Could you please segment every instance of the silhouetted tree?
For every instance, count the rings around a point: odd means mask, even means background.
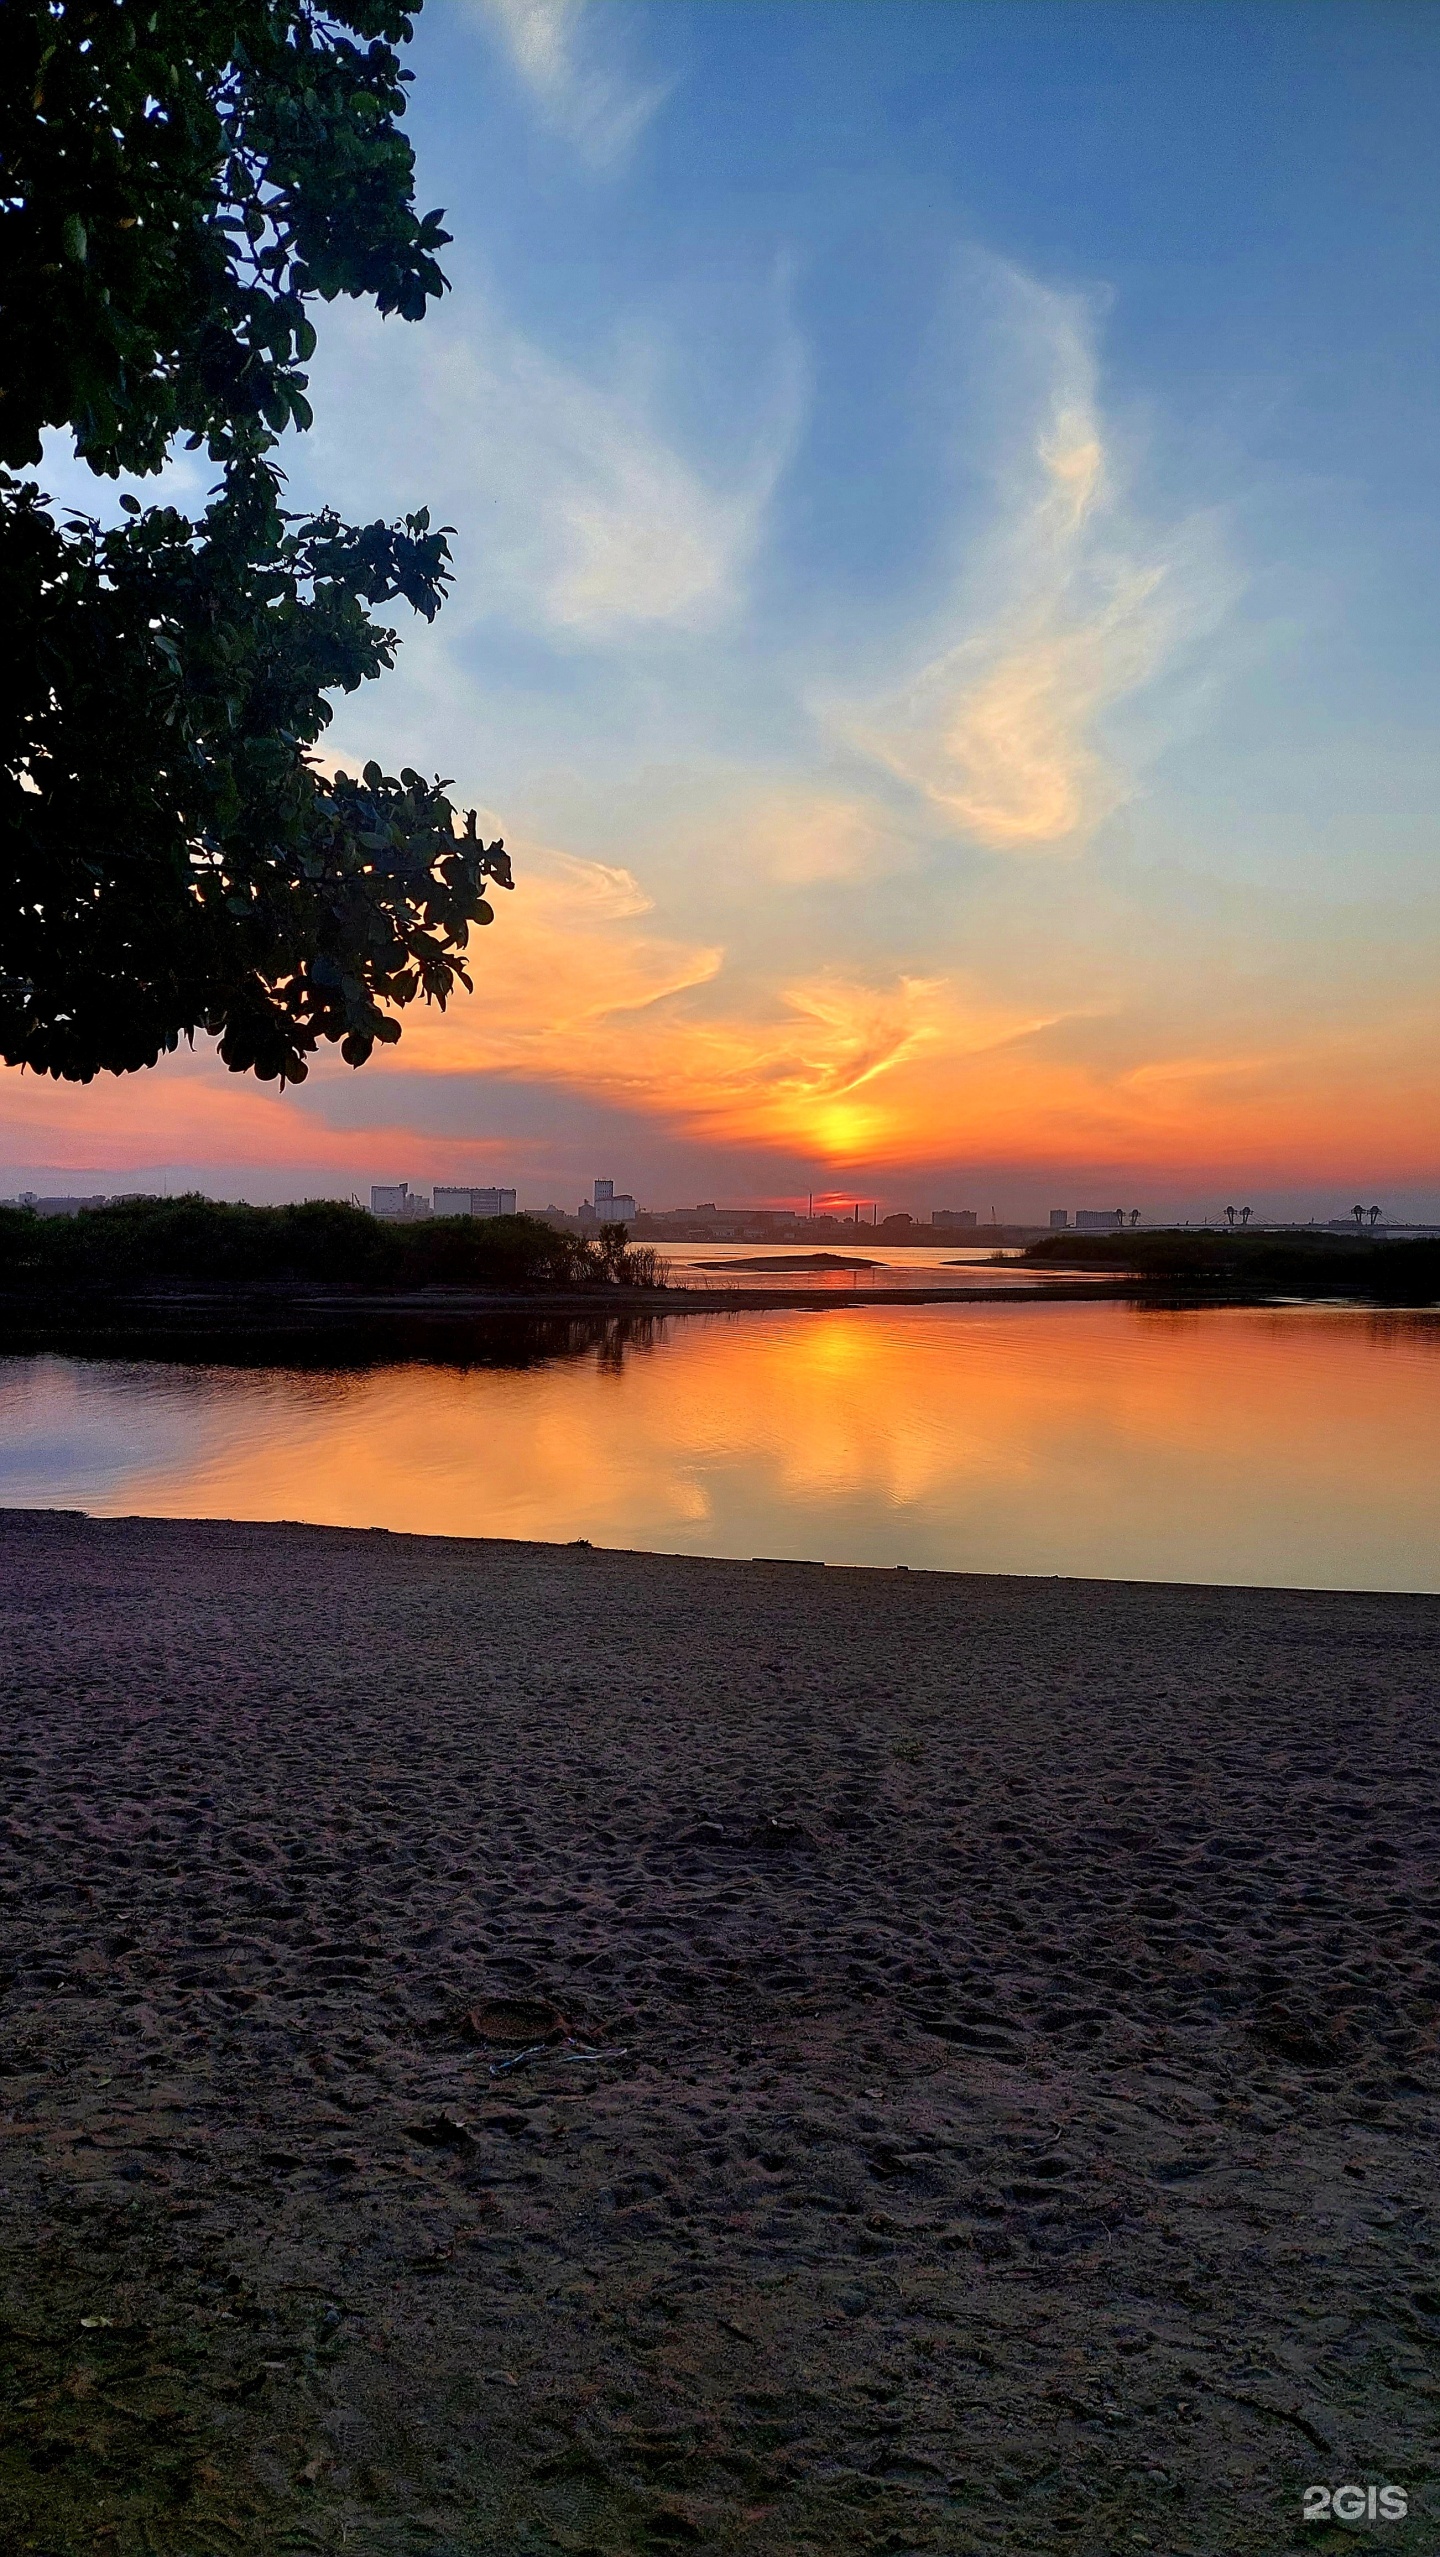
[[[1352,1214],[1357,1225],[1357,1229],[1363,1226],[1365,1211],[1363,1205],[1357,1203],[1352,1208]]]
[[[600,1274],[604,1279],[618,1282],[624,1274],[627,1260],[627,1242],[628,1230],[624,1222],[604,1223],[600,1229],[597,1246]]]
[[[395,1009],[470,984],[463,957],[471,928],[491,921],[487,884],[511,885],[504,847],[456,830],[445,783],[413,771],[322,775],[308,754],[331,718],[329,694],[353,690],[393,663],[397,640],[373,612],[400,600],[433,620],[450,575],[447,535],[422,509],[396,523],[349,527],[328,509],[304,521],[285,511],[273,452],[283,431],[311,424],[304,367],[316,343],[307,305],[345,295],[414,321],[444,289],[441,215],[416,216],[399,55],[416,11],[394,0],[7,0],[0,21],[0,607],[9,663],[0,706],[0,1059],[73,1080],[136,1069],[206,1030],[232,1069],[297,1082],[322,1039],[356,1065],[400,1035]],[[177,438],[210,455],[220,479],[200,520],[123,494],[117,526],[56,508],[26,471],[58,428],[96,475],[158,472]]]
[[[1253,1212],[1251,1206],[1247,1205],[1240,1210],[1240,1220],[1242,1227],[1247,1227]]]

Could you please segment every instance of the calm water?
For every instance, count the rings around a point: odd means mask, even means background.
[[[32,1358],[0,1361],[0,1502],[109,1512],[294,1519],[473,1535],[590,1540],[608,1546],[1015,1572],[1418,1590],[1440,1590],[1440,1318],[1331,1308],[1165,1314],[1104,1305],[1010,1303],[707,1317],[550,1335],[551,1354],[493,1349],[523,1365],[396,1364],[310,1371]]]
[[[766,1284],[768,1271],[785,1288],[828,1294],[863,1294],[868,1290],[963,1288],[1010,1294],[1032,1292],[1052,1282],[1054,1274],[1021,1267],[1019,1252],[997,1253],[989,1247],[902,1248],[873,1242],[862,1225],[849,1240],[807,1244],[664,1244],[658,1247],[678,1284],[723,1292]],[[871,1266],[798,1271],[785,1265],[813,1251],[839,1262],[867,1263]],[[1096,1273],[1065,1272],[1071,1285]]]

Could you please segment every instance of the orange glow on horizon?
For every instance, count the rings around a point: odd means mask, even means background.
[[[735,1186],[724,1162],[738,1154],[808,1165],[846,1205],[922,1176],[1084,1181],[1095,1168],[1153,1194],[1157,1185],[1405,1183],[1434,1179],[1440,1166],[1440,1029],[1431,1013],[1353,1010],[1275,1019],[1262,1046],[1218,1018],[1128,1014],[1121,1002],[1058,1011],[1009,1003],[960,975],[815,975],[766,984],[736,978],[719,947],[656,932],[649,901],[623,869],[537,853],[532,872],[473,950],[477,989],[441,1012],[417,1005],[404,1017],[401,1043],[356,1078],[327,1051],[299,1096],[227,1075],[203,1043],[143,1075],[70,1087],[10,1070],[0,1080],[0,1160],[103,1165],[218,1160],[270,1168],[327,1166],[339,1180],[369,1181],[379,1160],[422,1146],[428,1159],[461,1172],[506,1168],[542,1183],[573,1097],[652,1124],[659,1139],[701,1159],[695,1182]],[[539,1091],[532,1137],[433,1134],[429,1096],[458,1078],[512,1079]],[[324,1095],[338,1085],[384,1094],[372,1117],[346,1103],[346,1125],[329,1125]]]

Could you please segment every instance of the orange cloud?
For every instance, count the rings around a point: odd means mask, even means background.
[[[568,1098],[611,1106],[700,1152],[764,1154],[866,1182],[942,1164],[1123,1173],[1138,1197],[1219,1166],[1234,1181],[1412,1180],[1434,1173],[1439,1135],[1440,1030],[1420,997],[1318,1015],[1278,978],[1207,1010],[1185,1000],[1185,978],[1155,963],[1143,1005],[1112,981],[1071,1005],[1043,1000],[1058,978],[1053,960],[1036,963],[1044,985],[1031,1001],[981,985],[973,967],[887,973],[819,968],[767,980],[739,970],[716,943],[662,931],[651,903],[624,868],[533,851],[522,855],[520,886],[475,949],[476,991],[441,1013],[414,1006],[358,1126],[332,1129],[324,1114],[325,1087],[355,1082],[332,1055],[319,1060],[307,1095],[289,1096],[224,1073],[209,1050],[179,1054],[148,1075],[77,1088],[11,1072],[0,1076],[0,1161],[95,1167],[190,1162],[318,1169],[366,1183],[378,1156],[433,1126],[435,1087],[477,1075],[551,1086],[556,1140],[564,1142]],[[505,1165],[480,1136],[425,1134],[425,1154],[549,1175],[545,1139],[504,1140]],[[1057,974],[1089,980],[1069,959]]]
[[[400,1070],[427,1074],[495,1071],[587,1082],[595,1071],[625,1080],[628,1058],[649,1036],[644,1019],[654,1008],[717,977],[725,954],[717,947],[669,938],[648,927],[652,902],[623,868],[522,848],[517,855],[518,883],[513,895],[496,897],[497,924],[471,942],[475,993],[456,997],[444,1011],[416,1005],[403,1019],[402,1041],[393,1061]]]
[[[476,951],[476,992],[453,1001],[445,1013],[416,1011],[408,1018],[392,1070],[425,1077],[481,1071],[542,1079],[611,1099],[705,1139],[800,1145],[839,1162],[867,1149],[884,1130],[884,1111],[855,1097],[936,1038],[938,985],[907,977],[880,988],[837,975],[815,977],[778,990],[728,990],[721,981],[725,953],[715,946],[673,940],[652,929],[650,903],[627,871],[551,854],[521,863],[522,883]]]
[[[1036,1025],[977,997],[964,1001],[944,979],[902,975],[879,984],[835,970],[778,986],[727,982],[721,949],[669,939],[652,930],[649,903],[626,871],[549,855],[510,901],[477,956],[477,990],[440,1013],[412,1014],[393,1062],[394,1072],[426,1077],[480,1071],[536,1078],[612,1100],[705,1143],[742,1143],[803,1151],[838,1165],[884,1152],[897,1138],[897,1116],[883,1089],[904,1065],[933,1052],[960,1055]],[[814,835],[800,840],[824,849],[829,809],[812,812]]]

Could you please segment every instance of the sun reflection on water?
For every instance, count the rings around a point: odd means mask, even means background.
[[[1440,1589],[1440,1325],[1430,1316],[1374,1316],[1348,1307],[1162,1315],[1113,1305],[1012,1303],[959,1308],[883,1307],[674,1319],[633,1340],[616,1330],[524,1367],[414,1361],[312,1372],[33,1358],[0,1364],[0,1501],[116,1512],[269,1518],[717,1553],[1019,1572]]]

